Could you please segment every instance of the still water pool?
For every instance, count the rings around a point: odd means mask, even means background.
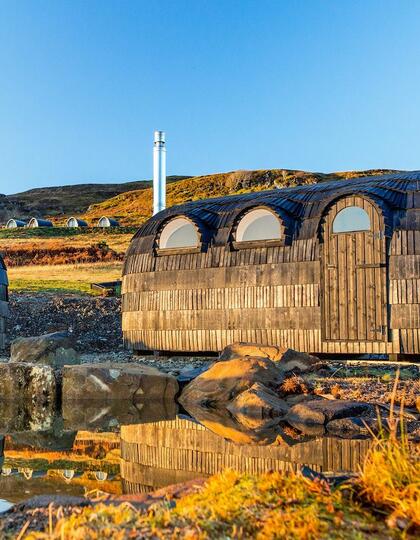
[[[298,433],[285,426],[268,421],[252,420],[240,424],[226,412],[197,409],[191,414],[181,411],[174,402],[150,402],[134,404],[126,402],[107,403],[97,402],[65,404],[60,415],[52,414],[35,425],[33,421],[27,421],[16,403],[14,411],[8,410],[9,404],[0,406],[0,417],[4,438],[0,482],[0,512],[7,510],[10,505],[37,495],[70,495],[83,496],[96,490],[115,495],[148,492],[167,485],[217,473],[228,467],[242,472],[291,471],[305,465],[318,472],[348,472],[357,470],[370,444],[369,439],[345,439],[326,437],[319,431],[305,434]]]

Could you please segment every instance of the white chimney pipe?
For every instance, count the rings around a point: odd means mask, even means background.
[[[153,161],[153,215],[165,209],[166,205],[166,155],[165,136],[165,132],[161,131],[154,131],[154,138]]]

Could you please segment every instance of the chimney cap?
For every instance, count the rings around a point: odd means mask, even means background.
[[[165,133],[164,131],[156,130],[154,132],[154,142],[165,142]]]

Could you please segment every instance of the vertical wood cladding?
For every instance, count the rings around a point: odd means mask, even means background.
[[[287,346],[314,353],[420,353],[420,200],[418,189],[420,172],[333,182],[194,202],[168,209],[152,218],[142,226],[130,245],[124,267],[122,298],[124,340],[127,347],[138,350],[193,351],[217,351],[233,341],[248,341]],[[235,243],[234,232],[241,217],[252,208],[266,206],[278,215],[284,233],[279,241]],[[174,217],[185,215],[198,226],[202,242],[200,250],[171,250],[167,255],[157,248],[158,237],[164,225]],[[369,231],[333,233],[332,224],[339,211],[350,206],[358,206],[366,211],[372,224]]]
[[[6,268],[2,259],[0,255],[0,350],[5,347],[6,327],[6,320],[9,316],[8,297],[8,280],[7,275]]]

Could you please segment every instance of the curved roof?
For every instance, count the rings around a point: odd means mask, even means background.
[[[420,218],[418,210],[420,206],[420,171],[346,179],[307,185],[194,201],[171,207],[155,215],[140,227],[134,238],[135,252],[144,252],[152,247],[154,238],[165,221],[179,215],[186,215],[199,226],[204,238],[212,237],[215,244],[225,243],[238,215],[246,209],[256,206],[265,206],[274,209],[294,237],[304,238],[315,235],[318,228],[319,221],[332,202],[341,197],[358,194],[366,197],[381,207],[386,223],[392,223],[392,217],[396,210],[403,210],[401,218],[406,221],[401,223],[401,228],[420,228]]]

